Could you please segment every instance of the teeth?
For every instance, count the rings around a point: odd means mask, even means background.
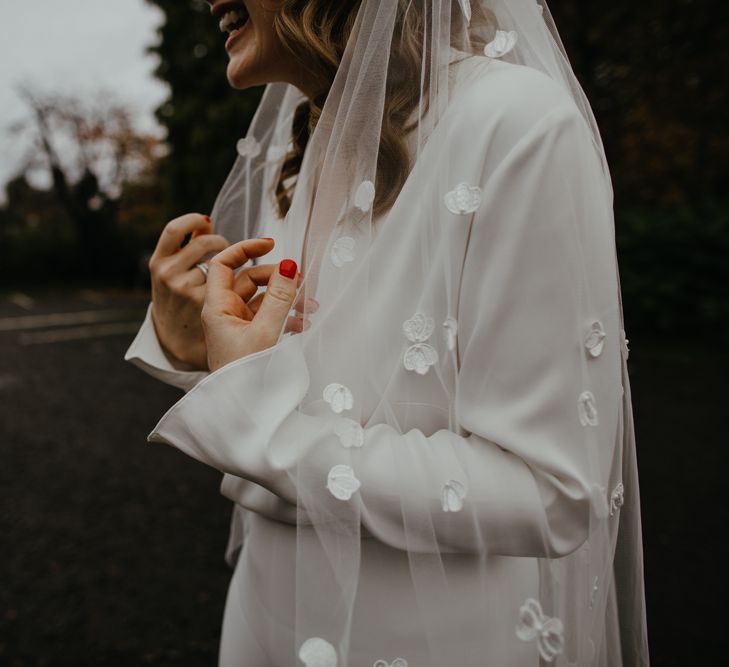
[[[238,10],[232,10],[224,14],[220,21],[219,26],[221,32],[232,32],[233,26],[247,19],[247,14]]]

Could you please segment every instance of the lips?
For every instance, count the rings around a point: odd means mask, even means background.
[[[249,13],[244,3],[240,1],[230,1],[217,4],[211,10],[213,17],[219,21],[219,27],[222,32],[232,36],[244,28],[249,19]]]

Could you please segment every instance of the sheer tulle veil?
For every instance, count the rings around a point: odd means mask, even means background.
[[[571,67],[546,2],[528,0],[360,0],[344,56],[305,151],[286,216],[275,221],[277,246],[304,270],[302,292],[320,302],[304,333],[281,332],[278,344],[267,351],[261,394],[283,374],[294,379],[300,420],[326,424],[316,444],[293,460],[275,437],[266,446],[267,461],[280,473],[296,507],[295,654],[291,662],[315,667],[356,666],[350,640],[366,621],[355,616],[367,540],[380,540],[407,554],[407,570],[431,665],[504,665],[502,647],[482,648],[478,663],[468,651],[481,627],[496,623],[511,629],[504,639],[528,646],[537,665],[648,665],[638,477],[625,336],[616,256],[610,175],[595,117]],[[293,117],[306,98],[290,84],[268,84],[247,135],[238,141],[239,155],[211,213],[218,232],[233,241],[262,235],[263,221],[277,215],[274,190],[291,144]],[[417,40],[417,97],[409,109],[407,177],[384,209],[381,196],[389,182],[377,173],[383,128],[394,112],[387,99],[406,76],[399,54],[404,39]],[[566,231],[558,251],[560,270],[569,271],[559,303],[525,311],[519,297],[537,293],[540,268],[520,263],[525,245],[545,222],[529,203],[540,187],[553,194],[556,224]],[[514,106],[508,121],[492,117],[488,81],[498,67],[503,78],[526,67],[552,80],[559,102],[530,99],[528,89],[513,94],[528,103]],[[533,497],[513,499],[496,467],[491,475],[474,474],[468,452],[486,446],[528,472]],[[534,567],[535,589],[516,606],[508,603],[493,572],[501,559],[527,559]],[[468,626],[449,623],[450,610],[459,608],[453,572],[457,559],[467,563],[478,602]],[[371,296],[391,277],[392,264],[407,256],[412,268],[406,280],[390,285],[399,305],[385,308]],[[492,235],[494,252],[481,259],[471,256],[482,235]],[[519,503],[531,503],[538,523],[519,525]],[[483,296],[478,309],[464,308],[465,292]],[[550,395],[549,412],[524,386]],[[509,303],[501,303],[499,292],[524,284]],[[475,335],[489,321],[495,328]]]

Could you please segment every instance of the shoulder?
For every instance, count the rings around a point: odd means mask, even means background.
[[[452,95],[448,110],[454,141],[472,146],[477,145],[488,150],[492,157],[502,157],[527,136],[544,134],[552,128],[566,124],[587,125],[569,92],[543,72],[530,67],[482,57],[472,57],[458,65],[452,86]]]
[[[529,127],[553,110],[560,108],[570,108],[579,113],[571,95],[563,86],[544,73],[534,68],[479,56],[474,56],[456,65],[453,75],[450,107],[453,112],[471,117],[475,121],[511,121],[515,127]]]

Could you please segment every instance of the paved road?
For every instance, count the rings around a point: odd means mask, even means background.
[[[146,294],[86,292],[28,298],[18,294],[0,301],[0,445],[1,449],[0,572],[0,665],[214,665],[225,593],[230,572],[223,559],[230,513],[230,503],[218,494],[219,474],[164,446],[146,443],[146,435],[181,392],[154,381],[122,359],[148,304]]]
[[[52,295],[11,295],[0,298],[0,540],[0,666],[215,665],[222,612],[230,572],[223,560],[231,506],[217,493],[220,475],[170,448],[146,443],[146,434],[181,393],[149,378],[121,359],[146,309],[147,295],[88,291]],[[644,524],[649,619],[653,667],[713,664],[725,651],[721,620],[726,614],[716,585],[724,578],[725,556],[719,545],[729,518],[724,492],[729,438],[726,416],[729,374],[729,352],[713,341],[666,341],[655,335],[635,336],[628,331],[631,349],[629,365],[634,398]]]

